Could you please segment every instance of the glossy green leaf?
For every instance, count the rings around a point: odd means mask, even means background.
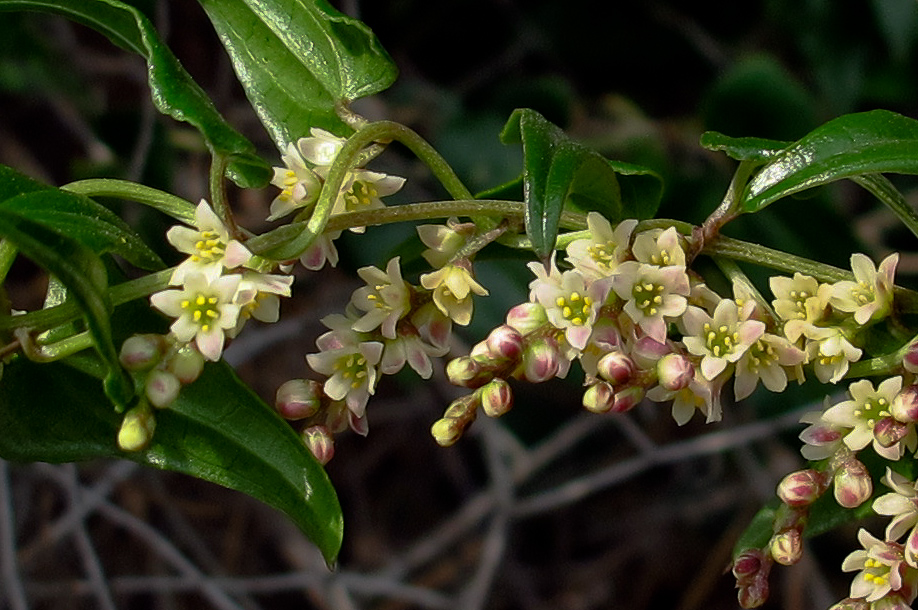
[[[501,135],[503,143],[522,142],[524,158],[523,177],[526,230],[536,254],[545,261],[554,249],[561,215],[567,205],[579,211],[597,210],[614,223],[623,217],[621,194],[615,172],[605,158],[568,138],[565,133],[532,109],[518,109],[512,114]]]
[[[149,85],[154,103],[161,112],[181,121],[187,122],[200,131],[212,151],[216,154],[228,158],[227,175],[242,187],[263,187],[271,177],[271,169],[256,153],[253,145],[224,121],[207,95],[194,81],[158,36],[150,21],[137,9],[117,0],[0,0],[0,11],[19,10],[39,11],[58,14],[93,28],[109,38],[113,43],[127,50],[141,55],[147,61]]]
[[[394,82],[397,72],[394,64],[366,24],[335,11],[325,0],[200,0],[231,57],[237,74],[251,102],[280,150],[284,150],[289,142],[308,135],[310,127],[321,127],[343,136],[349,132],[335,112],[335,105],[382,91]]]
[[[655,216],[661,201],[664,188],[664,184],[662,176],[654,170],[643,166],[615,160],[608,160],[609,164],[617,175],[622,205],[622,218],[650,219]]]
[[[330,564],[334,561],[342,541],[342,517],[336,494],[325,473],[291,427],[245,386],[225,363],[208,364],[199,380],[185,387],[170,408],[156,412],[156,428],[152,444],[144,451],[133,453],[121,452],[116,442],[121,417],[110,409],[96,379],[61,363],[40,365],[20,359],[6,366],[0,388],[0,456],[8,460],[62,462],[101,458],[124,458],[160,468],[188,474],[246,493],[286,513],[318,547]]]
[[[741,199],[740,210],[744,212],[757,212],[778,199],[817,186],[840,179],[875,173],[918,173],[918,121],[884,110],[875,110],[869,112],[845,115],[825,124],[771,158],[748,183]]]
[[[98,254],[111,252],[121,256],[140,269],[157,270],[166,267],[162,261],[120,217],[91,199],[47,186],[27,178],[8,167],[0,165],[0,207],[44,226],[56,232],[70,237]]]
[[[730,158],[741,161],[758,161],[765,162],[793,143],[782,141],[750,137],[731,137],[715,131],[709,131],[702,134],[700,141],[700,145],[707,150],[724,152]]]
[[[70,237],[47,227],[15,211],[0,206],[0,236],[10,241],[23,254],[51,274],[67,289],[67,293],[78,305],[93,339],[96,349],[106,366],[107,372],[105,383],[106,392],[118,408],[124,407],[133,395],[133,383],[121,367],[116,349],[113,343],[110,322],[110,304],[107,294],[107,274],[101,259],[89,248]],[[37,193],[31,193],[19,197],[32,197]]]

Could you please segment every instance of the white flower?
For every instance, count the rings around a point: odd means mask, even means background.
[[[849,385],[850,399],[837,404],[824,412],[823,419],[828,423],[853,429],[844,438],[845,445],[853,451],[861,450],[872,442],[875,452],[891,460],[898,460],[904,450],[903,443],[898,442],[889,447],[884,447],[878,443],[874,437],[874,427],[881,418],[890,417],[890,406],[902,386],[902,378],[897,376],[883,380],[875,390],[870,380],[860,380]]]
[[[483,297],[490,293],[473,278],[469,270],[462,266],[450,264],[433,272],[425,274],[420,277],[421,284],[424,288],[433,292],[432,299],[437,308],[445,315],[458,324],[463,326],[468,325],[471,320],[473,307],[472,298],[473,293]]]
[[[686,266],[685,253],[682,246],[680,237],[674,226],[664,230],[659,229],[642,232],[635,237],[632,249],[635,259],[643,263],[661,266]]]
[[[877,514],[893,517],[886,529],[886,538],[891,541],[899,540],[907,531],[911,530],[904,549],[904,555],[907,562],[910,566],[918,568],[918,525],[918,485],[905,477],[893,471],[887,465],[886,474],[881,481],[894,491],[885,494],[875,500],[872,507]]]
[[[434,346],[424,341],[413,326],[409,324],[399,328],[397,337],[393,339],[386,339],[384,343],[385,346],[380,364],[380,370],[383,374],[392,375],[401,370],[406,363],[420,376],[425,379],[430,378],[433,372],[433,366],[430,358],[442,356],[447,353],[448,349]]]
[[[729,299],[724,299],[717,306],[712,317],[706,311],[694,306],[688,306],[682,319],[686,330],[683,342],[690,353],[702,357],[700,369],[705,379],[712,380],[723,372],[729,364],[737,362],[753,344],[761,338],[765,329],[764,323],[757,320],[740,320],[738,304]]]
[[[297,147],[299,152],[303,158],[318,167],[327,167],[332,165],[338,153],[343,146],[346,140],[320,128],[310,128],[311,136],[300,138],[297,142]]]
[[[743,355],[737,362],[734,390],[736,400],[741,400],[749,396],[755,388],[760,379],[771,392],[783,392],[787,385],[787,367],[799,368],[806,358],[806,353],[791,344],[786,338],[765,332]]]
[[[880,541],[862,528],[858,534],[858,539],[864,549],[853,552],[843,561],[842,570],[846,572],[860,570],[851,585],[850,594],[852,598],[862,598],[869,602],[875,602],[893,592],[898,592],[904,588],[911,590],[914,588],[914,574],[908,574],[905,580],[902,573],[909,571],[902,554],[901,545]]]
[[[661,343],[665,341],[667,333],[666,320],[680,316],[685,312],[690,288],[688,277],[684,267],[673,266],[667,267],[659,267],[632,261],[627,261],[618,266],[618,272],[613,279],[613,290],[626,302],[623,309],[633,322],[642,329],[644,333]]]
[[[613,230],[608,220],[597,212],[590,212],[587,217],[587,221],[590,237],[573,241],[566,248],[568,262],[590,280],[611,276],[620,263],[628,257],[631,234],[639,222],[631,219],[622,221]]]
[[[283,190],[270,204],[270,214],[266,219],[270,221],[278,219],[298,209],[310,206],[317,200],[322,186],[322,181],[318,174],[308,167],[296,147],[290,143],[286,153],[281,157],[286,167],[275,167],[271,184]]]
[[[647,398],[655,402],[673,401],[671,412],[673,418],[678,425],[683,425],[689,421],[696,412],[700,411],[706,418],[706,423],[720,421],[722,417],[722,409],[720,398],[722,380],[711,381],[704,378],[697,368],[693,379],[686,388],[674,391],[667,390],[661,386],[652,387],[647,393]]]
[[[813,326],[806,331],[807,338],[811,340],[806,345],[807,360],[813,364],[814,371],[818,379],[823,383],[836,383],[844,377],[848,370],[850,363],[858,361],[863,353],[861,349],[857,348],[850,342],[842,329],[837,327],[817,327]]]
[[[856,253],[851,255],[851,265],[856,281],[838,281],[832,287],[830,304],[840,311],[853,313],[856,322],[861,325],[866,325],[869,321],[881,319],[889,313],[892,303],[894,282],[893,278],[899,255],[894,253],[882,261],[878,270],[872,261],[864,254]]]
[[[384,337],[388,339],[396,339],[396,323],[410,310],[411,300],[407,282],[402,279],[398,256],[389,261],[385,272],[373,266],[362,267],[357,273],[368,284],[352,293],[351,304],[364,313],[351,327],[358,332],[370,332],[380,327]]]
[[[385,207],[381,198],[399,191],[405,182],[404,178],[366,170],[356,170],[349,173],[347,178],[343,184],[331,212],[331,216],[344,213],[365,211]],[[351,232],[362,233],[366,228],[362,226],[350,227]]]
[[[785,336],[792,342],[796,342],[804,332],[825,316],[831,289],[828,284],[820,284],[813,278],[796,272],[793,278],[774,276],[770,278],[769,283],[771,289],[776,298],[772,303],[776,314],[785,322],[784,331]]]
[[[800,422],[812,424],[800,433],[799,438],[805,443],[801,448],[801,453],[805,459],[812,461],[822,460],[835,454],[844,444],[844,436],[851,428],[827,422],[823,417],[825,411],[813,411],[802,415]],[[828,398],[826,398],[825,407],[828,408]]]
[[[420,239],[428,248],[421,254],[433,268],[441,268],[450,261],[468,241],[475,231],[475,225],[471,223],[459,223],[458,218],[449,218],[446,225],[421,225],[416,227]]]
[[[248,319],[253,318],[262,322],[273,323],[279,319],[280,300],[278,296],[290,297],[293,276],[268,274],[247,270],[242,273],[242,277],[235,302],[241,307],[236,327],[227,333],[231,338],[237,336]]]
[[[197,207],[195,213],[195,228],[174,225],[167,233],[167,240],[179,251],[190,256],[175,269],[170,279],[170,285],[181,285],[186,275],[193,272],[201,273],[213,280],[222,275],[224,268],[233,269],[245,264],[251,259],[252,255],[239,241],[230,238],[227,228],[206,201],[202,200]]]
[[[339,232],[325,233],[317,236],[313,242],[301,255],[299,259],[300,263],[307,269],[313,271],[318,271],[328,262],[332,267],[336,266],[339,259],[339,255],[333,241],[341,236],[340,230]]]
[[[188,343],[194,341],[202,355],[209,360],[216,361],[220,359],[225,339],[225,331],[235,328],[239,314],[239,307],[235,302],[236,294],[243,276],[237,274],[231,274],[211,280],[201,272],[190,272],[185,278],[184,287],[179,290],[167,290],[151,295],[151,304],[167,315],[177,318],[171,327],[171,331],[180,342]]]

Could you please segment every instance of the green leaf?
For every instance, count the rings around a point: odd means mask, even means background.
[[[25,177],[8,167],[0,165],[0,207],[44,226],[56,232],[70,237],[98,254],[111,252],[119,255],[137,267],[148,270],[157,270],[166,267],[161,260],[124,221],[110,210],[88,198],[41,184]]]
[[[107,296],[107,274],[101,259],[90,249],[68,236],[58,232],[12,210],[0,206],[0,235],[11,242],[27,257],[54,276],[67,289],[67,293],[80,308],[97,351],[107,367],[105,383],[106,392],[118,408],[123,408],[133,396],[133,383],[121,367],[113,341],[110,323],[110,303]],[[34,193],[20,196],[31,197]]]
[[[750,137],[731,137],[715,131],[709,131],[702,134],[700,141],[700,145],[707,150],[724,152],[730,158],[741,161],[758,161],[764,163],[792,144],[792,142],[781,141]]]
[[[527,233],[538,256],[546,261],[554,249],[561,215],[566,206],[582,211],[598,211],[614,223],[623,217],[620,187],[614,170],[605,158],[568,138],[565,133],[532,109],[518,109],[513,112],[501,135],[503,143],[522,142],[524,158],[523,180],[526,209],[525,220]]]
[[[745,212],[757,212],[773,202],[786,196],[839,179],[885,172],[912,174],[918,173],[918,121],[884,110],[875,110],[869,112],[845,115],[827,123],[772,157],[749,182],[741,198],[740,211]]]
[[[137,9],[117,0],[0,0],[0,11],[25,10],[55,13],[91,27],[106,36],[117,46],[143,56],[148,65],[148,76],[153,102],[160,111],[178,120],[187,122],[199,130],[213,153],[228,158],[227,175],[243,188],[264,186],[271,178],[271,169],[256,153],[253,145],[245,138],[225,122],[207,95],[194,81],[159,37],[149,20]]]
[[[208,364],[199,380],[185,387],[170,408],[155,413],[156,428],[152,444],[146,450],[132,454],[119,450],[116,440],[121,418],[109,408],[97,380],[61,363],[40,365],[20,359],[6,366],[0,389],[0,456],[8,460],[64,462],[101,458],[121,458],[198,477],[252,496],[286,513],[317,546],[331,565],[340,549],[342,534],[342,514],[333,488],[324,471],[290,426],[247,388],[224,362]]]
[[[654,170],[643,166],[615,160],[607,160],[617,175],[620,192],[624,218],[649,219],[655,216],[662,198],[664,184],[662,176]]]
[[[361,22],[339,13],[323,0],[200,0],[231,57],[237,74],[252,104],[280,150],[285,150],[288,143],[308,135],[311,127],[321,127],[341,135],[350,133],[335,113],[335,105],[379,92],[392,85],[397,74],[396,68],[369,28]]]

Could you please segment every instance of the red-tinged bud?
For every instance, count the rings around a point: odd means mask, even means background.
[[[684,355],[675,353],[669,353],[661,358],[658,362],[656,369],[659,385],[670,391],[678,391],[687,388],[694,379],[694,367],[689,358]]]
[[[871,497],[873,492],[872,479],[866,467],[858,460],[852,457],[846,460],[836,471],[834,477],[834,495],[838,504],[846,508],[854,508],[862,504]]]
[[[863,598],[851,598],[849,597],[835,604],[828,609],[831,610],[870,610],[871,604]]]
[[[127,338],[122,345],[119,357],[121,363],[128,371],[142,371],[151,369],[159,362],[166,348],[165,336],[153,334],[137,334]]]
[[[512,326],[506,324],[493,329],[485,341],[489,353],[494,361],[500,363],[513,362],[519,360],[522,354],[523,348],[523,338],[521,333],[517,329]]]
[[[803,552],[803,546],[801,530],[796,528],[779,533],[772,537],[770,545],[770,552],[773,559],[778,563],[784,565],[794,565],[802,558]]]
[[[334,454],[334,441],[332,435],[326,427],[321,425],[316,425],[305,428],[300,435],[304,443],[310,451],[321,464],[325,465],[331,460]]]
[[[738,581],[747,581],[752,578],[760,572],[766,563],[765,556],[761,549],[747,549],[739,554],[735,559],[731,568],[734,576]]]
[[[474,345],[470,351],[469,356],[475,363],[483,366],[487,366],[493,362],[487,344],[483,341]]]
[[[635,372],[635,363],[630,357],[623,353],[618,351],[614,351],[604,355],[597,363],[597,372],[599,376],[613,385],[620,385],[630,380]]]
[[[449,447],[456,443],[461,437],[466,425],[460,421],[455,419],[445,417],[436,421],[431,428],[431,433],[438,445],[442,447]]]
[[[178,378],[167,371],[159,370],[150,371],[145,383],[145,394],[151,405],[157,408],[163,408],[167,407],[177,398],[181,388],[181,384]]]
[[[810,505],[824,493],[829,483],[829,477],[823,472],[812,469],[807,469],[788,474],[777,486],[777,496],[787,505],[793,507],[802,507]]]
[[[769,586],[766,574],[764,577],[760,576],[753,579],[749,582],[744,584],[740,584],[738,594],[738,601],[741,607],[745,609],[757,608],[763,605],[767,601],[769,594]]]
[[[143,450],[148,446],[152,439],[156,425],[154,414],[145,404],[129,410],[125,415],[118,433],[118,445],[122,450],[131,452]]]
[[[496,378],[483,386],[478,390],[482,409],[487,416],[492,417],[498,417],[504,414],[510,410],[513,404],[513,394],[510,386],[504,379]]]
[[[886,417],[881,419],[876,423],[873,431],[875,440],[883,447],[891,447],[900,441],[908,435],[909,428],[908,424],[903,423],[891,417]]]
[[[614,401],[610,412],[621,413],[629,411],[643,400],[645,395],[645,391],[643,387],[636,386],[632,386],[620,390],[616,392]]]
[[[182,384],[185,385],[192,383],[198,378],[203,370],[205,359],[194,344],[187,344],[180,347],[173,353],[169,355],[166,365],[166,369],[177,377]]]
[[[479,394],[480,393],[476,392],[458,398],[451,402],[444,414],[445,418],[455,419],[460,421],[469,422],[475,418],[478,408],[481,404]]]
[[[544,308],[541,304],[528,302],[517,305],[509,310],[506,317],[506,323],[518,331],[521,335],[525,335],[537,329],[547,323],[547,317]]]
[[[903,365],[906,370],[911,373],[918,373],[918,343],[912,343],[909,347],[903,359]]]
[[[294,421],[309,417],[317,413],[321,405],[322,386],[318,381],[301,379],[294,379],[286,382],[277,389],[274,407],[278,414],[285,419]]]
[[[489,380],[488,374],[482,370],[479,364],[470,357],[466,356],[462,356],[451,361],[447,364],[446,373],[450,383],[461,387],[476,388],[481,386]]]
[[[890,411],[893,417],[900,422],[909,423],[918,421],[918,385],[910,385],[902,390],[893,400],[890,407]]]
[[[525,379],[533,383],[538,383],[546,381],[556,376],[560,369],[561,354],[556,340],[550,337],[545,337],[534,341],[528,345],[523,353],[522,364],[522,374]]]
[[[607,413],[612,409],[615,399],[615,389],[608,383],[603,381],[600,381],[590,386],[585,390],[582,401],[583,407],[594,413]]]

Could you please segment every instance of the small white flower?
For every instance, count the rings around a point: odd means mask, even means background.
[[[918,568],[918,485],[905,477],[893,471],[887,465],[886,474],[881,481],[893,490],[875,500],[872,507],[877,514],[893,517],[886,529],[886,538],[891,541],[897,540],[910,531],[904,550],[905,559],[910,566]]]
[[[846,572],[860,570],[851,585],[850,594],[852,598],[862,598],[869,602],[875,602],[893,592],[898,592],[905,587],[911,590],[914,586],[914,575],[910,574],[903,580],[903,573],[908,571],[907,565],[903,565],[904,559],[900,545],[879,540],[862,528],[858,534],[858,539],[864,549],[853,552],[843,561],[842,570]]]
[[[884,447],[878,443],[874,437],[874,427],[881,418],[890,417],[890,406],[902,387],[902,376],[885,379],[876,389],[869,380],[856,381],[848,386],[851,399],[842,402],[830,408],[824,413],[823,418],[827,423],[852,429],[844,438],[845,445],[853,451],[861,450],[872,442],[875,452],[891,460],[898,460],[904,450],[903,443],[899,442],[889,447]]]
[[[632,250],[636,260],[643,263],[661,266],[679,266],[684,267],[686,263],[685,253],[681,243],[681,238],[673,226],[665,230],[660,229],[641,232],[635,237]]]
[[[612,285],[619,297],[626,301],[623,310],[644,333],[661,343],[666,340],[667,331],[666,327],[667,321],[682,315],[686,311],[687,301],[686,297],[690,294],[690,285],[684,266],[659,267],[633,261],[625,261],[619,266]]]
[[[330,214],[335,215],[350,212],[366,211],[386,207],[380,198],[393,194],[401,189],[405,181],[404,178],[366,170],[357,170],[350,172],[341,189]],[[366,228],[362,226],[350,227],[351,232],[362,233]]]
[[[241,307],[236,327],[227,333],[231,338],[237,336],[248,319],[253,318],[262,322],[273,323],[279,319],[280,301],[279,296],[290,297],[293,276],[268,274],[247,270],[242,273],[242,277],[235,302]]]
[[[737,362],[734,390],[736,400],[741,400],[749,396],[754,390],[759,380],[772,392],[783,392],[787,385],[787,368],[800,369],[800,365],[806,360],[806,353],[791,344],[786,338],[765,332],[745,353]]]
[[[170,279],[170,285],[181,285],[187,274],[195,272],[203,274],[213,281],[222,274],[224,269],[234,269],[249,262],[252,255],[239,241],[230,238],[227,228],[206,201],[202,200],[197,207],[195,213],[195,228],[174,225],[167,233],[167,240],[179,251],[190,256],[175,269]]]
[[[373,266],[362,267],[357,273],[368,284],[353,293],[351,303],[364,314],[351,327],[358,332],[370,332],[380,327],[384,337],[388,339],[396,339],[396,324],[411,308],[411,298],[407,283],[402,278],[398,256],[389,261],[385,272]]]
[[[440,268],[447,264],[467,242],[474,233],[475,225],[471,223],[459,223],[458,218],[449,218],[446,225],[421,225],[416,228],[421,241],[428,247],[422,254],[426,261],[434,268]]]
[[[432,299],[437,308],[445,315],[458,324],[463,326],[468,325],[471,320],[473,307],[472,298],[473,293],[483,297],[490,293],[473,278],[469,270],[462,266],[450,264],[431,273],[424,274],[420,278],[421,285],[426,289],[432,291]]]
[[[346,140],[320,128],[310,128],[311,136],[300,138],[297,142],[297,147],[299,152],[303,158],[318,167],[327,167],[332,165],[337,155],[343,146]]]
[[[235,303],[236,294],[243,276],[236,274],[231,274],[211,280],[201,272],[191,272],[186,276],[183,288],[179,290],[167,290],[151,295],[152,305],[169,316],[177,318],[171,327],[171,331],[180,342],[188,343],[194,341],[202,355],[213,362],[220,359],[225,339],[225,332],[236,327],[240,307]]]
[[[856,322],[861,325],[866,325],[869,321],[881,319],[889,313],[892,303],[894,282],[893,278],[899,255],[894,253],[882,261],[878,270],[872,261],[864,254],[856,253],[851,256],[852,270],[855,276],[855,281],[837,281],[832,287],[830,304],[840,311],[853,313]]]
[[[761,338],[765,329],[764,323],[757,320],[740,320],[740,310],[734,300],[724,299],[717,306],[712,317],[706,311],[694,306],[688,306],[682,319],[686,330],[683,342],[690,353],[702,357],[700,369],[705,379],[712,380],[723,372],[729,364],[737,362],[753,344]]]
[[[826,421],[823,417],[825,411],[811,411],[802,416],[800,422],[811,424],[800,433],[799,438],[805,443],[801,448],[801,453],[805,459],[812,461],[822,460],[836,454],[839,449],[844,445],[844,435],[850,431],[849,427],[837,425]],[[828,397],[825,401],[825,409],[829,408]]]
[[[307,207],[315,203],[321,190],[322,182],[320,176],[307,166],[295,145],[289,144],[286,154],[281,157],[286,167],[275,167],[271,184],[283,190],[270,204],[270,214],[266,219],[270,221],[278,219],[298,209]]]
[[[852,345],[842,329],[837,327],[818,327],[812,326],[806,332],[807,342],[805,350],[807,354],[807,361],[813,364],[814,371],[818,379],[823,383],[836,383],[844,377],[848,370],[850,363],[858,361],[862,355],[862,350]]]
[[[300,263],[307,269],[311,271],[319,271],[327,262],[334,268],[337,264],[339,257],[337,250],[334,244],[334,240],[341,236],[341,232],[324,233],[317,236],[311,245],[303,252],[299,258]]]
[[[611,276],[620,263],[626,259],[629,253],[631,235],[639,221],[631,219],[622,221],[613,230],[608,220],[597,212],[590,212],[586,218],[590,237],[573,241],[566,248],[568,262],[590,280]]]
[[[819,284],[816,279],[796,272],[793,278],[774,276],[770,278],[769,283],[772,292],[776,298],[772,303],[776,314],[784,323],[784,334],[792,342],[796,343],[799,338],[825,316],[831,289],[828,284]]]

